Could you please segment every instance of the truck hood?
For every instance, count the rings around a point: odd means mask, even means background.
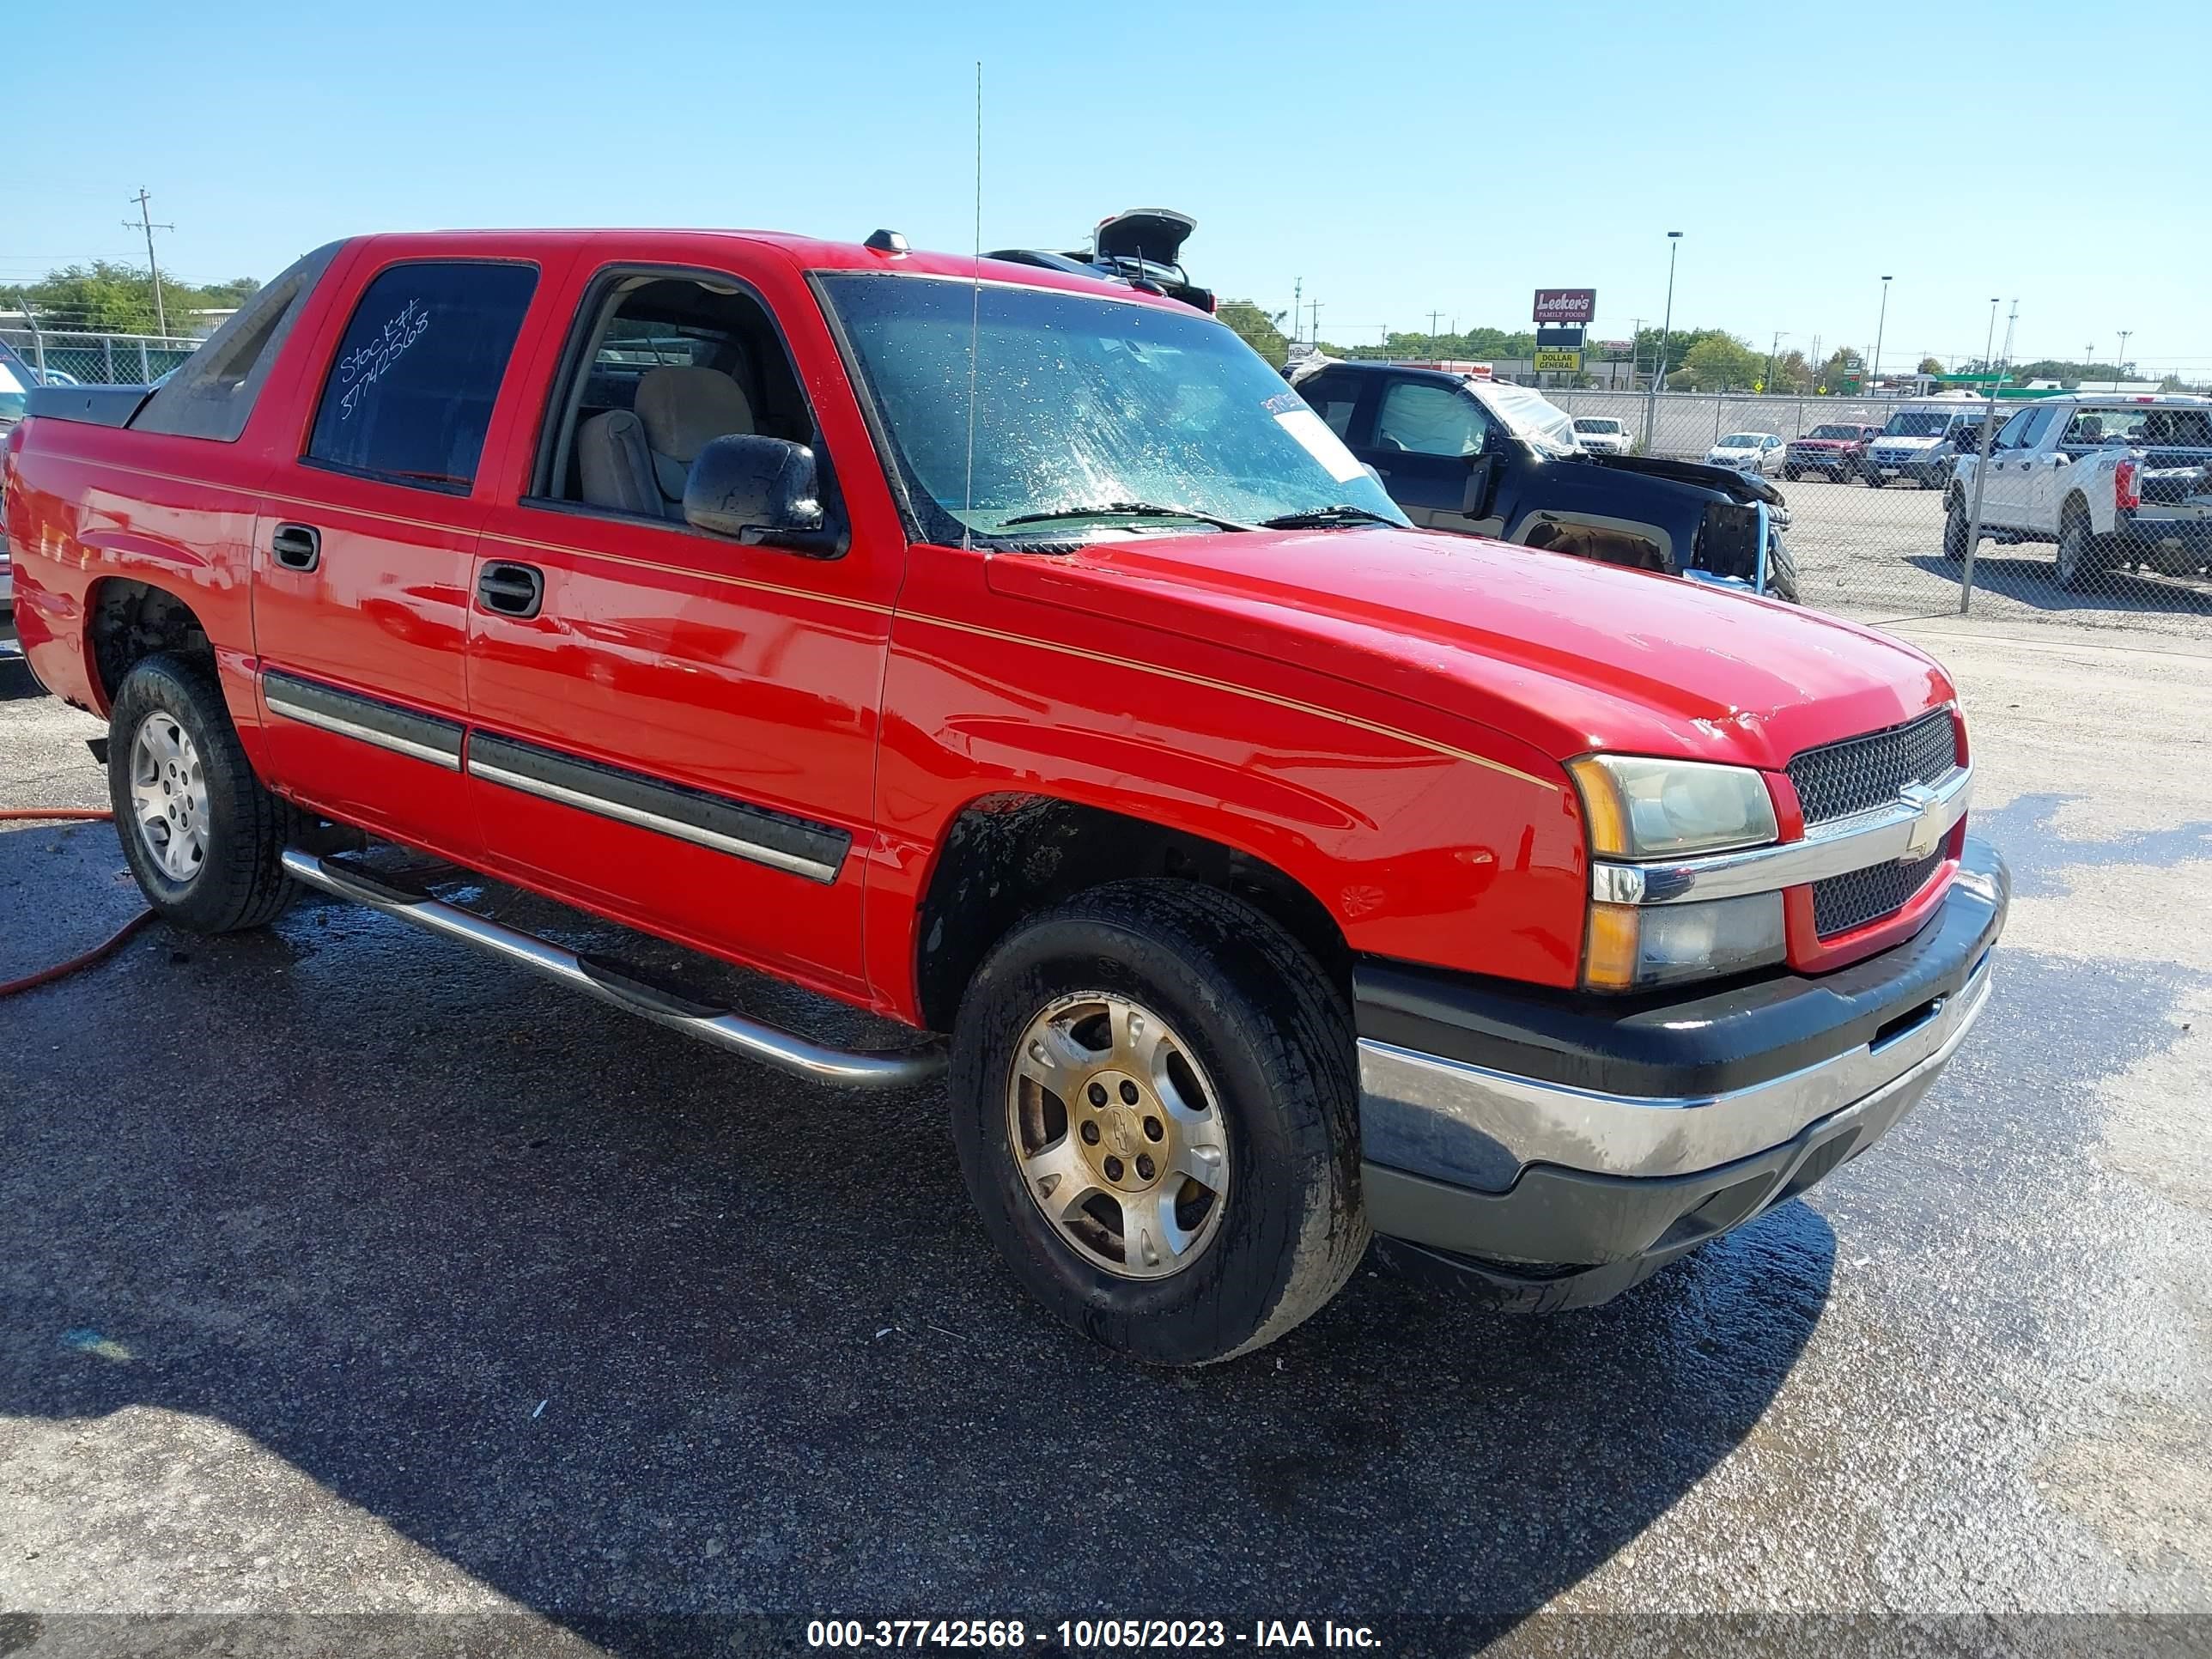
[[[1701,462],[1620,453],[1607,453],[1595,457],[1597,463],[1612,469],[1704,487],[1744,505],[1759,500],[1776,506],[1783,501],[1779,490],[1761,477],[1747,477],[1740,471]]]
[[[1597,750],[1706,759],[1778,769],[1801,749],[1898,724],[1953,697],[1951,684],[1934,661],[1893,638],[1819,613],[1680,580],[1473,538],[1410,529],[1132,536],[1060,556],[1006,555],[990,560],[988,580],[995,592],[1068,609],[1089,635],[1106,616],[1246,654],[1237,682],[1416,730],[1438,714],[1503,733],[1556,761]],[[1347,692],[1331,695],[1315,675],[1344,683]]]

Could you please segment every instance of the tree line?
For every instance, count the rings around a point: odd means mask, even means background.
[[[0,290],[0,305],[29,313],[44,331],[153,335],[161,316],[165,314],[169,334],[180,337],[200,331],[195,313],[233,310],[262,285],[257,278],[243,277],[198,286],[163,277],[160,312],[155,304],[152,277],[145,270],[116,262],[101,260],[52,270],[39,281]]]

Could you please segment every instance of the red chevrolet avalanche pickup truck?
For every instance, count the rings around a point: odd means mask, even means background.
[[[986,1232],[1037,1298],[1100,1341],[1153,1363],[1206,1363],[1268,1342],[1323,1304],[1377,1235],[1392,1258],[1530,1310],[1592,1304],[1796,1193],[1869,1146],[1923,1095],[1983,1007],[2008,887],[2002,863],[1966,833],[1968,741],[1944,672],[1890,637],[1769,601],[1411,526],[1324,423],[1223,325],[1164,298],[1036,268],[753,233],[564,232],[373,236],[322,247],[264,289],[158,391],[101,398],[40,392],[7,444],[4,490],[21,636],[42,684],[111,723],[106,755],[123,848],[152,906],[185,928],[264,925],[303,884],[356,900],[735,1051],[835,1085],[907,1086],[950,1062],[951,1141]],[[568,949],[470,908],[487,877],[646,933],[717,975],[734,963],[910,1027],[906,1044],[858,1052],[741,1013],[688,979]]]

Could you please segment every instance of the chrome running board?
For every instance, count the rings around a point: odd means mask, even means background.
[[[850,1052],[827,1048],[776,1026],[702,1004],[633,977],[617,966],[579,956],[535,935],[501,925],[445,902],[378,880],[369,872],[349,871],[309,852],[289,848],[282,854],[283,868],[295,879],[337,896],[363,904],[531,970],[551,981],[664,1025],[817,1083],[869,1090],[891,1090],[921,1082],[944,1070],[946,1057],[940,1044],[902,1051]]]

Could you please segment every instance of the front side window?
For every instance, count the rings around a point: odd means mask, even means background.
[[[814,422],[783,345],[766,310],[747,290],[704,273],[611,272],[594,283],[583,305],[579,359],[556,387],[557,402],[545,425],[552,438],[532,493],[538,499],[580,503],[604,511],[684,523],[683,501],[691,465],[708,443],[725,435],[763,435],[817,445]]]
[[[1459,388],[1424,381],[1400,380],[1393,383],[1385,393],[1376,419],[1376,449],[1457,459],[1481,453],[1489,424],[1481,408]]]
[[[1093,540],[1103,524],[1116,533],[1184,532],[1207,517],[1243,525],[1345,505],[1394,525],[1406,520],[1317,414],[1230,329],[1194,311],[1092,295],[917,276],[830,272],[817,281],[845,335],[926,536],[957,543],[964,534],[1029,543],[1070,537]],[[1089,512],[1133,505],[1167,513]]]
[[[329,466],[412,484],[465,490],[473,482],[496,397],[538,276],[535,266],[520,264],[427,260],[392,266],[369,283],[339,343],[325,386],[307,448],[307,459]]]
[[[2018,448],[2025,443],[2027,428],[2038,411],[2031,410],[2023,410],[2011,416],[2000,429],[1995,441],[1995,447],[1998,448]]]

